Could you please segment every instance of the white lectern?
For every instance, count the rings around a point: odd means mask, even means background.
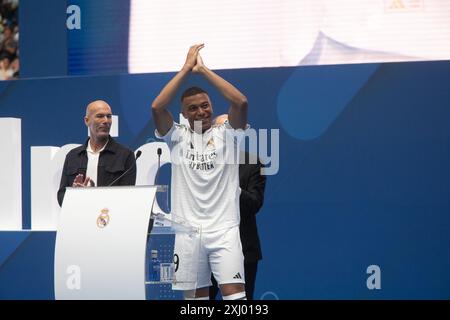
[[[56,239],[54,273],[55,299],[131,299],[142,300],[146,299],[145,281],[146,255],[146,246],[150,216],[157,186],[117,186],[113,187],[81,188],[67,188],[61,212]]]

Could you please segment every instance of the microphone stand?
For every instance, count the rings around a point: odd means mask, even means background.
[[[160,148],[157,149],[158,161],[158,166],[154,181],[154,185],[157,185],[158,175],[159,177],[160,166],[160,162],[162,151],[162,149]]]
[[[123,173],[117,178],[114,181],[107,185],[109,187],[113,185],[119,180],[125,176],[130,170],[136,166],[136,162],[139,157],[140,157],[142,153],[143,152],[139,150],[136,154],[135,161],[132,166],[131,166]]]

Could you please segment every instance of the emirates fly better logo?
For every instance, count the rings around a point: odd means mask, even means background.
[[[109,213],[109,209],[105,208],[101,210],[101,214],[98,216],[97,221],[97,225],[99,228],[103,228],[107,226],[109,224],[110,218]]]

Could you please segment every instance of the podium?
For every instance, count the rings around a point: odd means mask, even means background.
[[[195,228],[186,223],[169,219],[162,212],[152,213],[155,202],[155,198],[159,186],[117,186],[113,187],[79,188],[67,188],[59,219],[55,248],[54,274],[55,298],[59,300],[71,299],[122,300],[128,299],[137,300],[145,300],[148,264],[148,254],[147,246],[149,222],[151,217],[155,219],[160,223],[165,223],[174,234],[178,232],[200,232]],[[195,281],[196,271],[188,281]],[[166,283],[171,279],[164,279]]]

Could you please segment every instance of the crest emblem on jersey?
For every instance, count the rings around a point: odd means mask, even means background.
[[[207,143],[207,148],[210,149],[215,149],[215,144],[213,138],[211,138]]]

